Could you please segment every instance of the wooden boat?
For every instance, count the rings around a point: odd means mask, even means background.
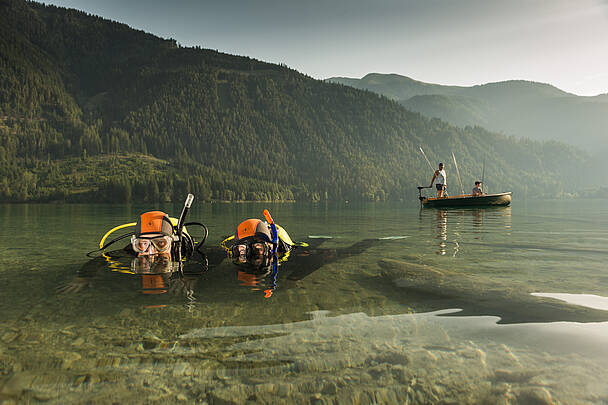
[[[422,189],[432,188],[432,184],[435,179],[434,176],[430,187],[424,187],[418,186],[419,198],[423,207],[445,208],[454,207],[481,207],[506,206],[510,204],[512,192],[508,192],[493,194],[484,194],[477,196],[470,194],[464,194],[452,196],[448,196],[439,198],[433,197],[426,197],[422,196]],[[452,156],[462,191],[463,186],[455,156],[452,151]],[[420,150],[429,165],[430,169],[433,170],[433,168],[421,147]],[[485,160],[484,165],[482,179],[485,177]],[[478,183],[483,183],[483,179],[482,181]]]
[[[508,206],[511,202],[512,192],[503,192],[505,193],[490,194],[486,194],[479,196],[474,196],[471,194],[460,195],[444,197],[440,198],[432,197],[427,198],[420,195],[419,198],[423,207],[435,207],[439,208],[450,207],[473,207],[496,206]]]

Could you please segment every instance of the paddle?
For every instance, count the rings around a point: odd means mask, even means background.
[[[457,173],[461,189],[461,194],[465,195],[464,194],[464,190],[463,185],[459,171],[456,159],[454,154],[452,151],[452,155],[455,166]]]
[[[482,171],[482,182],[481,180],[482,187],[486,188],[485,187],[485,182],[484,184],[485,178],[485,159],[484,159]],[[486,193],[487,195],[487,190]]]
[[[428,165],[431,170],[434,174],[435,171],[432,166],[430,162],[425,153],[421,147],[419,147],[419,151],[420,150]],[[419,199],[421,202],[423,198],[421,192],[422,189],[431,188],[432,188],[432,186],[424,187],[418,186],[419,195]]]
[[[421,147],[419,147],[419,148],[423,155],[431,170],[432,171],[434,172],[435,170],[432,166],[430,162],[425,153]]]

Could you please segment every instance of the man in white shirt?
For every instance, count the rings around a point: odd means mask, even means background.
[[[439,170],[436,170],[432,179],[430,187],[434,184],[432,183],[436,181],[437,198],[442,198],[447,185],[446,178],[446,174],[443,163],[439,163]]]

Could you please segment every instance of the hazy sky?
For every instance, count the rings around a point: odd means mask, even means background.
[[[608,92],[608,0],[217,0],[51,0],[44,3],[74,8],[121,22],[165,38],[173,38],[186,47],[195,45],[276,63],[283,63],[301,72],[320,79],[336,76],[361,77],[370,72],[396,73],[427,82],[465,86],[512,79],[522,79],[549,83],[577,95],[594,95]]]

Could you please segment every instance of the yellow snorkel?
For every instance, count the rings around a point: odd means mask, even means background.
[[[129,223],[117,226],[108,231],[102,238],[99,243],[99,249],[103,249],[103,245],[108,236],[117,230],[125,228],[130,226],[134,226],[137,224],[134,222],[130,223]]]

